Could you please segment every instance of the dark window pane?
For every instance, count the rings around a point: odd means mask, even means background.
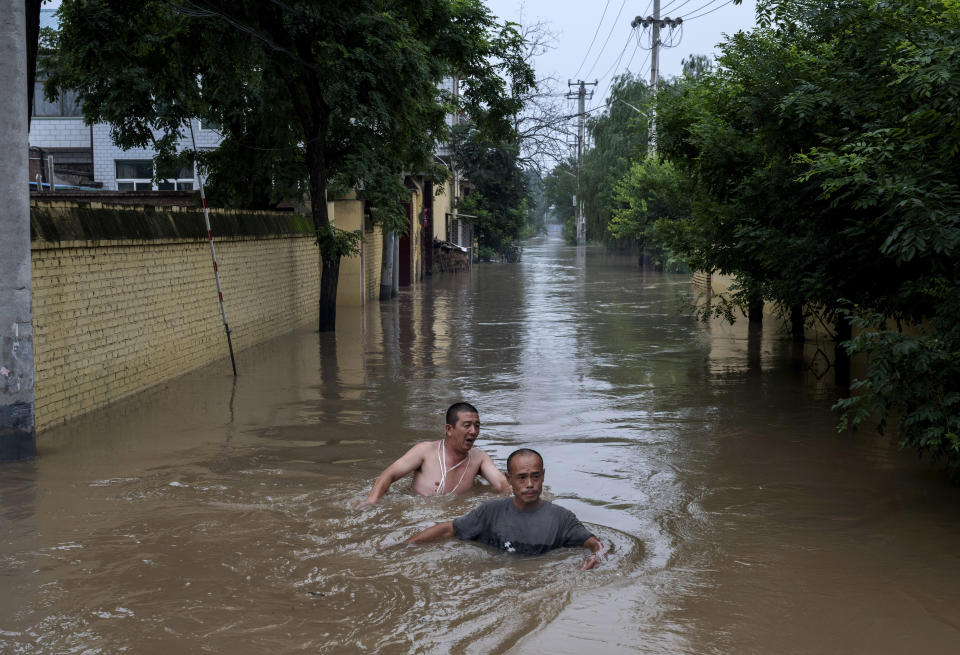
[[[148,179],[152,178],[153,173],[152,160],[116,160],[116,179],[129,179],[133,178]]]
[[[193,182],[178,182],[177,185],[178,189],[182,191],[193,191]]]
[[[117,186],[118,190],[123,191],[134,191],[134,182],[118,182]]]
[[[72,91],[68,91],[63,93],[61,101],[63,110],[62,115],[66,117],[81,117],[82,113],[81,106],[76,92]]]
[[[136,182],[135,185],[136,190],[141,191],[148,191],[152,190],[152,182]]]
[[[158,190],[165,191],[175,190],[175,183],[171,181],[160,181],[157,186]]]
[[[34,86],[34,105],[33,116],[44,117],[53,117],[60,116],[61,113],[59,101],[50,102],[45,99],[44,95],[42,82],[36,82]]]

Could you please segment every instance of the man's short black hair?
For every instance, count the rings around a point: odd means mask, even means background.
[[[544,465],[543,457],[535,450],[527,448],[521,448],[512,452],[507,459],[507,469],[508,475],[511,471],[510,466],[512,461],[515,456],[534,455],[540,460],[540,468],[543,469]]]
[[[466,402],[461,401],[453,404],[448,409],[446,413],[446,425],[456,426],[460,413],[467,412],[479,414],[478,410],[472,405]]]

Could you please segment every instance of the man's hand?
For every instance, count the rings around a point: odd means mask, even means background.
[[[598,552],[591,555],[586,558],[583,562],[580,568],[585,571],[593,569],[599,566],[603,558],[602,554]]]
[[[386,494],[392,483],[414,471],[422,465],[425,456],[430,452],[431,442],[423,442],[416,445],[409,450],[400,458],[387,467],[375,481],[367,498],[353,505],[356,509],[375,503]]]
[[[581,570],[590,570],[598,567],[604,558],[603,549],[603,544],[596,537],[592,536],[584,542],[583,546],[591,550],[592,554],[585,559],[581,566]]]

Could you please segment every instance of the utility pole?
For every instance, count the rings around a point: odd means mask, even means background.
[[[659,49],[661,44],[660,35],[660,0],[653,0],[653,19],[651,27],[651,42],[652,46],[651,55],[651,90],[657,89],[659,78]]]
[[[585,218],[583,214],[583,205],[580,190],[580,173],[584,149],[585,123],[585,103],[587,99],[593,99],[594,89],[587,91],[586,86],[596,87],[598,80],[591,83],[579,80],[575,83],[568,79],[568,87],[576,87],[576,91],[567,92],[567,99],[578,99],[577,170],[577,206],[576,229],[578,245],[585,244]]]
[[[24,459],[35,455],[36,447],[34,414],[35,410],[31,283],[30,220],[28,173],[28,105],[26,27],[25,4],[22,0],[0,0],[0,89],[4,89],[0,96],[0,241],[3,245],[4,256],[0,261],[0,460]]]
[[[670,47],[674,45],[672,37],[674,29],[681,29],[683,22],[682,18],[673,19],[669,17],[660,19],[660,0],[653,0],[653,14],[646,17],[636,16],[631,22],[631,27],[650,28],[651,32],[650,40],[651,60],[650,87],[654,97],[659,83],[659,52],[661,47]],[[653,103],[651,115],[650,139],[652,151],[656,151],[655,102]],[[662,29],[669,29],[671,37],[666,44],[661,38]]]

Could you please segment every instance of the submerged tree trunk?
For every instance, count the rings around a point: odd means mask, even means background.
[[[321,288],[319,308],[319,332],[334,331],[336,322],[336,301],[338,284],[340,260],[340,256],[331,256],[321,253]],[[333,298],[333,302],[325,302],[325,299]]]
[[[391,286],[391,297],[395,297],[398,295],[399,285],[400,240],[400,236],[395,232],[392,239],[393,243],[393,260]]]
[[[314,137],[306,144],[306,161],[309,174],[311,198],[311,214],[315,231],[318,237],[331,226],[326,199],[326,178],[327,174],[325,154],[322,143],[325,130],[314,130]],[[321,273],[319,307],[319,332],[331,331],[335,330],[337,288],[339,273],[340,255],[336,253],[324,252],[321,240]]]
[[[763,314],[764,302],[762,296],[758,293],[751,293],[748,300],[748,319],[751,324],[762,324],[763,320]]]
[[[837,318],[835,325],[835,349],[834,353],[835,361],[835,380],[838,387],[845,389],[849,387],[851,374],[851,363],[850,356],[847,351],[841,344],[846,341],[849,341],[852,337],[852,328],[849,322],[846,318],[841,316]]]
[[[790,306],[791,333],[793,343],[804,343],[805,339],[805,334],[804,327],[805,323],[802,303],[795,303]]]
[[[379,297],[381,301],[391,300],[392,292],[393,261],[395,233],[390,232],[383,235],[382,247],[381,274]]]

